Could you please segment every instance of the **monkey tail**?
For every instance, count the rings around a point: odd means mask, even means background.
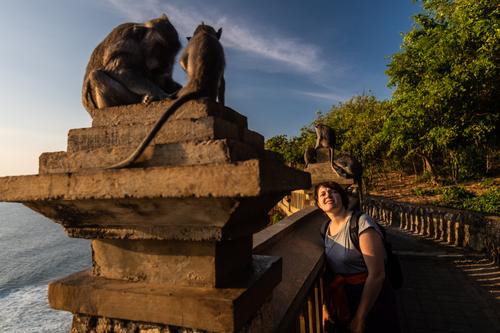
[[[156,136],[159,131],[167,120],[172,116],[177,109],[187,102],[191,100],[203,97],[202,93],[198,91],[195,91],[182,96],[178,99],[168,108],[167,108],[154,125],[153,127],[147,135],[135,150],[129,157],[122,161],[118,163],[105,168],[108,169],[118,169],[127,167],[130,165],[140,157],[146,148]]]

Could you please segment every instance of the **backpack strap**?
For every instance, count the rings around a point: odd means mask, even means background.
[[[359,244],[359,220],[360,216],[364,213],[359,210],[354,210],[349,221],[349,232],[350,238],[353,243],[353,244],[358,251],[361,252],[361,250]]]
[[[323,241],[325,240],[327,231],[330,223],[331,222],[330,219],[326,219],[328,220],[324,221],[321,227],[320,231]]]

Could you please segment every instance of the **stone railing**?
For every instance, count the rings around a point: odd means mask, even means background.
[[[363,210],[384,224],[400,228],[431,239],[457,247],[487,253],[490,258],[500,265],[500,216],[486,216],[482,214],[469,211],[426,205],[421,205],[399,202],[376,196],[366,196],[363,205]],[[314,204],[311,193],[303,190],[294,191],[280,202],[281,207],[287,207],[290,213],[294,212]]]
[[[500,250],[500,218],[495,216],[486,216],[475,212],[439,207],[398,202],[380,197],[366,196],[364,203],[364,210],[373,217],[387,225],[394,226],[454,246],[481,252],[486,252],[496,263],[500,264],[499,256]]]
[[[323,296],[324,251],[319,230],[325,218],[316,207],[307,207],[254,235],[254,254],[269,256],[278,256],[282,258],[283,279],[275,288],[268,308],[273,319],[274,326],[269,328],[269,332],[298,332],[303,333],[322,332],[321,324]]]

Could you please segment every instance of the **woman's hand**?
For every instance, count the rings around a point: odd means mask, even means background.
[[[326,322],[330,320],[330,317],[328,313],[326,305],[323,305],[322,308],[322,318],[323,332],[327,332],[325,330]]]

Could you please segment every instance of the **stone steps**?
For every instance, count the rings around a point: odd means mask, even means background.
[[[163,101],[153,102],[147,105],[139,104],[127,105],[96,110],[94,112],[92,127],[128,125],[143,123],[155,122],[173,102],[172,100],[165,100]],[[186,119],[195,119],[213,116],[213,117],[220,118],[235,124],[241,128],[247,128],[247,118],[230,108],[221,105],[207,99],[200,99],[187,102],[182,106],[171,116],[171,120]]]
[[[239,161],[257,158],[263,154],[249,144],[242,143],[238,141],[227,139],[221,140],[195,141],[179,142],[167,144],[160,144],[147,148],[143,155],[134,165],[142,167],[167,166],[178,166],[197,165],[213,163],[228,163],[232,161]],[[83,150],[68,152],[56,152],[44,153],[40,156],[39,171],[40,174],[56,173],[77,172],[86,169],[92,169],[105,168],[124,160],[132,154],[136,147],[131,145],[124,146],[106,147],[89,150]]]
[[[220,118],[208,117],[197,119],[183,119],[168,121],[158,133],[152,144],[164,144],[177,142],[196,141],[202,141],[227,138],[241,141],[250,145],[259,150],[263,150],[264,146],[264,140],[263,136],[246,128],[240,128],[235,124]],[[90,150],[107,147],[122,146],[132,146],[136,147],[145,137],[153,126],[153,123],[148,123],[140,126],[136,125],[127,125],[73,129],[69,130],[67,152],[75,152],[83,150]]]

